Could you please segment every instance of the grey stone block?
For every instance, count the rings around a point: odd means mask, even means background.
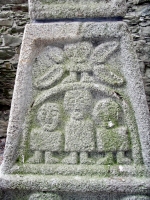
[[[14,49],[13,51],[11,47],[2,47],[1,45],[0,50],[0,55],[1,59],[4,59],[2,60],[12,58],[15,54],[15,53]]]
[[[19,63],[16,80],[7,135],[8,134],[3,162],[1,167],[0,186],[5,189],[9,189],[30,190],[36,192],[56,193],[63,199],[72,199],[75,193],[75,199],[103,199],[96,194],[105,193],[104,199],[119,199],[124,198],[128,195],[134,198],[135,194],[150,196],[150,145],[149,141],[150,129],[149,114],[141,76],[132,40],[128,32],[126,24],[122,22],[95,22],[79,23],[81,22],[67,23],[59,23],[32,24],[26,26]],[[86,193],[91,193],[88,198]],[[40,193],[38,195],[48,196]],[[117,192],[117,198],[114,197]]]
[[[32,194],[29,199],[30,200],[61,200],[61,197],[59,195],[51,194],[46,194],[38,193],[36,194]]]
[[[7,0],[7,4],[17,4],[26,3],[28,1],[26,0]],[[1,0],[2,5],[3,4],[6,4],[6,1],[5,0]]]
[[[34,20],[56,19],[62,19],[67,18],[65,19],[74,18],[86,18],[107,17],[113,17],[124,16],[126,12],[126,4],[125,0],[107,0],[109,1],[103,0],[104,1],[98,0],[70,0],[54,0],[48,1],[44,0],[29,0],[29,6],[30,18]]]
[[[146,196],[138,195],[134,196],[128,196],[121,199],[124,200],[149,200],[150,198],[150,197]]]
[[[13,24],[13,20],[9,19],[0,19],[0,26],[6,26],[11,27]]]
[[[19,37],[12,36],[8,34],[6,35],[2,35],[3,42],[2,46],[6,46],[15,47],[20,45],[22,41],[21,40]]]

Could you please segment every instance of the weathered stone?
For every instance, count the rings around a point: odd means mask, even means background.
[[[150,78],[150,68],[147,68],[146,71],[145,75],[149,78]]]
[[[6,26],[11,27],[13,24],[13,20],[7,19],[0,19],[0,26]]]
[[[53,194],[47,193],[49,194],[40,193],[36,193],[38,194],[32,194],[29,199],[30,200],[61,200],[62,199],[59,195]]]
[[[20,33],[24,31],[24,26],[16,26],[18,25],[14,26],[11,28],[11,32],[12,34],[16,33]]]
[[[5,59],[4,60],[11,58],[15,55],[15,52],[9,47],[0,47],[0,55],[1,59]]]
[[[0,118],[0,124],[1,122],[0,129],[0,137],[6,136],[8,119],[5,118],[8,112],[8,109],[10,109],[10,106],[14,84],[15,75],[18,62],[18,57],[22,35],[22,34],[24,30],[24,25],[17,26],[21,20],[28,22],[29,20],[27,10],[27,0],[4,1],[0,0],[0,14],[1,22],[6,22],[2,24],[4,26],[0,26],[0,34],[1,32],[0,41],[0,46],[1,44],[0,51],[0,113],[2,110],[3,114]],[[4,37],[8,35],[9,40],[8,41],[5,37],[6,40],[2,39],[2,35],[6,35]],[[18,8],[20,8],[19,12],[15,11],[11,11]],[[21,4],[18,3],[20,2]],[[6,46],[1,46],[4,45]],[[7,46],[10,45],[9,47]]]
[[[4,119],[0,119],[0,125],[1,129],[0,132],[0,137],[5,137],[6,135],[8,123],[8,119],[6,122]],[[0,118],[1,118],[1,117],[0,116]]]
[[[149,114],[138,64],[136,58],[133,45],[125,24],[121,22],[91,22],[83,23],[79,22],[69,23],[61,23],[39,24],[32,24],[26,26],[25,34],[18,69],[8,130],[8,134],[5,154],[3,163],[1,167],[1,179],[0,184],[4,189],[8,189],[30,190],[35,192],[35,195],[30,192],[25,199],[44,198],[50,198],[53,196],[59,199],[109,199],[117,199],[128,198],[127,195],[134,199],[135,194],[149,195],[150,185],[149,169],[150,165],[150,158],[149,133],[150,127]],[[98,196],[96,193],[105,194],[103,197]],[[86,196],[87,191],[90,195]],[[117,198],[114,197],[117,192]]]
[[[28,10],[28,4],[21,4],[17,5],[13,5],[12,8],[13,11],[20,11],[27,12]]]
[[[148,21],[140,23],[140,26],[145,27],[146,26],[150,26],[150,21]]]
[[[149,0],[134,0],[136,4],[145,3],[145,2],[149,2]]]
[[[141,35],[145,37],[150,37],[150,27],[143,27],[143,29],[141,31]]]
[[[145,16],[143,17],[148,16],[150,15],[150,5],[144,5],[138,12],[139,17],[140,16]]]
[[[20,45],[22,41],[19,37],[16,37],[8,34],[6,35],[2,35],[3,42],[2,46],[6,46],[15,47]]]
[[[0,38],[0,45],[2,45],[2,38]]]
[[[14,13],[11,11],[2,11],[0,14],[0,18],[6,18],[12,16]]]
[[[9,199],[10,196],[12,200],[22,199],[25,200],[62,200],[60,199],[69,200],[126,200],[149,200],[149,196],[137,195],[128,195],[124,193],[120,194],[113,194],[111,193],[107,194],[103,192],[99,193],[92,193],[88,192],[84,193],[76,192],[78,193],[70,192],[69,194],[63,193],[59,193],[39,192],[34,193],[29,190],[27,191],[20,190],[19,192],[16,190],[10,190],[8,191],[2,190],[0,194],[1,194],[1,199]]]
[[[26,0],[7,0],[7,4],[17,4],[26,3]],[[1,3],[2,4],[6,4],[6,1],[5,0],[1,0],[0,4]]]
[[[83,188],[82,193],[76,192],[71,194],[66,193],[62,192],[60,196],[62,195],[62,199],[69,200],[73,200],[71,199],[78,200],[82,199],[91,200],[105,200],[112,199],[116,200],[125,199],[149,199],[150,194],[149,189],[149,179],[145,185],[144,185],[142,181],[144,177],[139,177],[143,175],[142,174],[142,167],[136,166],[134,172],[136,172],[131,174],[137,177],[137,173],[139,178],[139,182],[132,177],[130,177],[130,181],[127,183],[124,177],[114,178],[112,175],[113,173],[115,176],[115,170],[111,171],[111,176],[109,179],[110,184],[114,179],[114,184],[111,185],[114,188],[109,189],[109,195],[101,193],[97,194],[93,194],[92,186],[90,187],[86,184],[90,181],[93,181],[95,174],[104,174],[99,178],[103,179],[102,176],[107,176],[106,170],[95,168],[95,173],[93,173],[93,180],[91,176],[87,178],[86,182],[84,182],[85,187]],[[142,69],[143,74],[146,88],[145,86],[147,96],[147,100],[150,106],[150,79],[148,78],[149,74],[150,63],[148,62],[149,58],[149,51],[147,47],[150,44],[145,44],[146,42],[150,42],[150,37],[141,35],[141,32],[138,30],[148,26],[150,19],[148,15],[149,13],[148,9],[149,5],[149,0],[139,0],[140,5],[133,6],[134,0],[128,0],[128,13],[133,12],[135,13],[126,20],[129,25],[130,25],[130,29],[133,34],[134,39],[136,44],[136,40],[144,40],[138,44],[134,46],[135,50],[137,47],[138,57],[140,60],[140,66]],[[17,61],[17,57],[19,52],[16,48],[17,55],[14,61],[15,65],[14,66],[11,58],[7,60],[7,65],[5,66],[6,74],[0,73],[0,81],[5,84],[0,85],[0,98],[4,104],[0,105],[0,106],[4,108],[4,114],[5,110],[5,104],[10,104],[10,99],[5,99],[7,95],[7,86],[13,87],[12,79],[15,77],[6,76],[11,74],[11,70],[7,73],[7,69],[16,69]],[[65,167],[62,171],[58,169],[56,171],[56,163],[53,169],[49,167],[49,163],[46,171],[45,169],[45,174],[50,174],[52,171],[56,173],[55,179],[51,175],[53,184],[52,183],[52,188],[57,188],[57,195],[60,190],[60,185],[57,181],[58,174],[64,174],[64,171],[69,174],[74,173],[73,178],[77,175],[75,179],[70,178],[70,184],[68,180],[68,185],[64,183],[64,191],[71,183],[76,181],[76,179],[80,179],[79,172],[76,174],[76,169],[74,168],[70,173]],[[2,1],[0,1],[0,8],[9,12],[12,8],[16,11],[11,14],[11,18],[13,17],[17,25],[20,24],[21,19],[24,18],[25,13],[21,11],[26,9],[19,5],[17,6],[9,5],[3,0],[4,6],[1,5]],[[8,199],[9,196],[12,199],[29,199],[33,192],[30,191],[22,192],[22,190],[16,190],[15,193],[13,189],[10,193],[10,190],[5,192],[4,189],[1,193],[0,199]],[[2,30],[2,34],[13,34],[17,35],[23,31],[23,26],[16,26],[16,28],[6,27],[2,27],[0,31]],[[51,55],[54,49],[53,57],[58,54],[58,51],[61,52],[59,47],[53,49],[51,45],[50,47],[46,49],[52,52],[46,54],[48,55],[43,56],[42,62],[47,63],[43,61],[45,61],[47,56],[49,57],[50,63],[52,59],[50,55]],[[44,81],[39,85],[40,78],[35,81],[36,85],[43,90],[43,86],[49,85],[50,79],[52,84],[56,84],[54,83],[55,78],[49,79],[49,80],[45,77]],[[34,188],[36,193],[32,195],[39,195],[42,199],[50,195],[44,190],[46,188],[42,189],[44,194],[38,193],[37,188],[36,183]],[[119,186],[120,182],[116,183],[121,180],[127,188],[120,188],[121,194],[112,194]],[[89,166],[87,166],[86,170],[79,171],[82,177],[88,173],[90,173]],[[45,163],[47,163],[47,159],[50,160],[51,156],[50,152],[45,152]],[[57,72],[58,78],[61,74],[61,67],[57,65]],[[131,184],[133,188],[137,188],[136,192],[132,192],[131,187],[127,186]],[[104,191],[105,185],[105,180],[101,186],[101,190]],[[110,158],[111,163],[112,154],[108,153],[106,158]],[[42,185],[39,179],[39,183],[38,188],[40,192]],[[53,70],[49,75],[51,77],[55,76]],[[110,169],[109,166],[105,164],[105,169],[107,168],[109,173]],[[81,158],[84,158],[83,161],[85,162],[85,156],[82,152]],[[75,186],[73,185],[69,188],[72,192]],[[99,190],[93,185],[96,193]],[[148,196],[142,196],[144,188],[145,189],[144,193]],[[112,122],[109,122],[108,126],[112,126]],[[52,158],[58,157],[55,153]],[[19,186],[22,181],[21,179],[17,186]],[[0,60],[0,63],[4,63],[4,60]],[[110,128],[111,132],[116,129]],[[141,196],[134,195],[141,193]],[[80,78],[80,73],[78,73],[78,78]],[[122,164],[120,166],[120,170],[122,170]],[[12,71],[13,75],[15,74],[15,71]],[[122,193],[127,190],[126,194]],[[122,77],[118,80],[122,81]],[[97,131],[101,128],[97,127]],[[107,159],[103,159],[103,163]],[[44,68],[44,63],[41,67]],[[121,127],[117,127],[116,130],[117,130]],[[86,194],[83,193],[86,189]],[[97,74],[98,74],[98,69],[96,70]],[[4,117],[1,119],[5,121]],[[92,193],[89,192],[90,188]],[[13,47],[11,51],[14,51]],[[77,59],[80,56],[76,56]],[[59,62],[61,64],[61,58]],[[72,155],[75,157],[76,159],[76,155]],[[78,158],[76,162],[79,162]],[[17,0],[16,3],[20,1]],[[11,89],[10,93],[13,91]],[[125,168],[125,163],[123,165]],[[4,89],[3,92],[1,89]],[[83,169],[86,166],[84,165]],[[18,179],[18,176],[15,178]],[[25,177],[29,180],[28,177]],[[7,17],[5,14],[5,18]],[[118,157],[120,158],[120,154]],[[64,178],[64,182],[66,181]],[[42,158],[43,160],[43,153]],[[35,172],[36,174],[36,169]]]
[[[59,19],[66,18],[64,19],[75,18],[86,18],[107,17],[111,17],[124,16],[126,12],[126,5],[125,0],[118,1],[114,0],[108,0],[110,1],[102,0],[104,1],[98,0],[70,0],[72,1],[64,0],[53,0],[49,1],[45,0],[30,0],[29,3],[29,10],[31,19],[36,20],[55,19]]]
[[[121,199],[122,200],[149,200],[150,198],[147,196],[137,195],[135,196],[128,196]]]
[[[129,28],[132,33],[132,34],[134,41],[137,54],[140,64],[142,71],[142,73],[143,77],[144,77],[148,67],[147,64],[150,58],[149,51],[149,46],[148,42],[150,41],[149,30],[147,27],[149,27],[149,20],[150,22],[149,13],[149,8],[150,4],[149,1],[139,1],[139,4],[134,5],[132,1],[129,0],[127,4],[128,4],[127,20],[126,18],[125,20],[129,26]],[[147,77],[147,79],[144,78],[144,82],[146,90],[147,99],[149,107],[150,107],[149,98],[149,86],[147,86],[147,84],[149,85],[150,81]],[[134,4],[135,3],[138,3],[138,1],[136,2],[134,0]]]

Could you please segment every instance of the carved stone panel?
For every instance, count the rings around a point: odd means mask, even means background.
[[[64,19],[83,18],[87,18],[106,17],[117,17],[124,16],[126,12],[126,1],[124,0],[29,0],[29,10],[31,19],[36,20]]]
[[[38,188],[43,188],[43,191],[49,191],[49,186],[52,191],[57,191],[58,186],[63,193],[65,187],[74,187],[72,184],[76,185],[71,191],[77,190],[82,191],[85,183],[88,177],[96,177],[96,179],[85,184],[88,189],[100,181],[99,191],[103,191],[103,183],[109,186],[109,177],[117,177],[117,182],[123,186],[116,186],[118,193],[125,185],[118,180],[125,179],[127,186],[130,181],[130,177],[134,177],[140,186],[139,176],[145,177],[144,181],[147,188],[147,183],[148,169],[150,164],[149,151],[149,115],[139,69],[134,52],[131,41],[124,23],[120,22],[100,23],[89,22],[87,23],[66,23],[27,25],[25,35],[17,76],[8,131],[8,137],[2,170],[4,174],[10,173],[11,180],[15,186],[20,179],[15,180],[16,173],[27,178],[24,181],[25,187]],[[30,174],[35,178],[35,186],[30,179]],[[134,192],[136,192],[135,184],[131,182],[131,186]],[[70,183],[69,176],[73,177],[74,182]],[[106,177],[102,182],[101,177]],[[106,187],[105,191],[110,190]],[[53,187],[56,183],[57,187]],[[144,187],[141,191],[145,191]]]
[[[63,166],[63,164],[94,164],[99,165],[116,164],[129,164],[141,162],[141,154],[140,145],[138,141],[138,135],[136,135],[136,124],[131,125],[135,132],[136,137],[135,141],[137,146],[136,148],[138,161],[134,159],[135,150],[132,150],[132,135],[130,135],[130,127],[126,118],[126,114],[130,109],[130,101],[125,100],[127,109],[115,96],[107,94],[107,92],[102,95],[101,90],[97,91],[97,87],[106,86],[110,92],[114,88],[121,91],[124,97],[121,98],[128,98],[127,94],[123,92],[126,80],[122,73],[122,64],[119,58],[120,54],[120,39],[117,40],[115,39],[103,41],[79,41],[43,47],[42,51],[38,53],[33,63],[33,70],[32,74],[33,86],[33,91],[35,102],[32,109],[35,111],[29,125],[33,124],[31,128],[29,127],[27,135],[28,135],[29,144],[28,148],[29,154],[25,156],[26,162],[34,164],[38,163],[55,164],[57,163]],[[47,93],[49,90],[49,94],[46,98],[42,99]],[[50,93],[55,89],[55,94]],[[131,119],[134,120],[134,115]],[[113,59],[115,56],[115,62]]]

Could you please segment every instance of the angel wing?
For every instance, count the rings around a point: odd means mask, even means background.
[[[94,51],[93,52],[93,53],[90,58],[91,62],[91,63],[96,64],[101,64],[105,62],[113,53],[113,52],[117,50],[119,46],[119,42],[113,41],[109,42],[103,43],[96,47]]]
[[[50,87],[51,87],[52,84],[59,80],[63,76],[64,70],[63,63],[62,65],[64,58],[64,53],[62,49],[57,47],[51,46],[47,46],[40,54],[37,58],[35,64],[34,62],[33,73],[34,81],[33,85],[38,89],[46,89]]]
[[[118,72],[105,65],[101,64],[100,64],[96,66],[94,66],[94,75],[101,81],[106,83],[107,84],[114,86],[120,86],[124,84],[125,82],[125,80],[123,76]]]
[[[45,89],[49,88],[52,84],[59,80],[60,80],[60,79],[63,75],[64,74],[64,70],[63,66],[59,64],[60,65],[56,64],[58,65],[55,65],[47,71],[40,77],[35,80],[34,85],[37,89]]]

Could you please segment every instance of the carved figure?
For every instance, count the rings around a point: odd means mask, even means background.
[[[118,69],[112,69],[112,66],[108,66],[106,62],[113,53],[118,50],[119,46],[119,42],[114,41],[102,43],[94,48],[92,42],[81,41],[76,43],[66,44],[63,49],[57,47],[51,46],[47,46],[42,52],[36,59],[34,65],[35,66],[33,71],[34,83],[35,88],[40,89],[47,89],[51,87],[56,83],[62,79],[62,84],[69,83],[79,82],[90,83],[95,82],[94,78],[98,79],[98,81],[104,82],[112,86],[122,86],[125,81]],[[69,71],[69,75],[63,79],[64,73]]]
[[[103,43],[94,48],[93,47],[92,43],[90,43],[85,41],[83,42],[79,42],[75,44],[69,44],[65,45],[64,49],[64,53],[66,56],[67,61],[66,64],[66,69],[70,72],[70,76],[65,79],[64,79],[63,83],[70,82],[77,82],[79,78],[80,82],[92,82],[94,81],[92,76],[90,75],[94,73],[94,75],[100,80],[112,85],[122,85],[124,82],[124,80],[120,73],[116,70],[116,71],[111,69],[111,68],[104,64],[109,57],[117,50],[119,46],[118,42],[114,41]],[[93,69],[94,66],[94,71]]]
[[[90,117],[92,101],[92,96],[89,91],[85,90],[73,90],[66,92],[64,99],[64,106],[65,110],[68,114],[69,118],[70,117],[66,123],[65,128],[65,152],[69,152],[69,156],[63,159],[62,163],[73,164],[77,164],[78,160],[78,153],[79,155],[79,160],[81,164],[90,164],[94,162],[89,158],[88,157],[88,152],[95,150],[95,140],[94,136],[93,123]]]
[[[36,79],[35,83],[38,89],[46,89],[52,86],[52,88],[42,92],[35,101],[34,106],[44,102],[44,101],[49,99],[49,97],[54,95],[60,92],[66,92],[64,100],[64,106],[67,113],[69,114],[70,118],[66,123],[65,128],[65,151],[70,153],[70,156],[64,158],[62,162],[72,164],[78,163],[78,154],[80,158],[80,163],[92,163],[88,156],[89,152],[94,151],[95,147],[95,143],[93,127],[93,123],[90,117],[90,113],[92,102],[91,90],[101,91],[109,95],[114,94],[114,91],[111,90],[111,86],[120,86],[124,83],[124,79],[122,75],[113,70],[105,63],[113,53],[115,51],[119,48],[119,42],[115,41],[108,42],[102,43],[95,48],[91,42],[84,41],[80,41],[72,44],[68,44],[64,45],[64,49],[56,47],[46,47],[46,53],[47,50],[52,51],[52,48],[56,54],[56,55],[52,52],[52,56],[48,53],[50,60],[54,61],[53,67],[50,67],[50,70],[43,74],[40,78]],[[64,73],[69,71],[69,75],[64,78]],[[86,96],[90,96],[87,102]],[[58,82],[61,78],[62,81]],[[55,83],[59,83],[56,86]],[[103,85],[104,82],[106,86]],[[82,101],[82,103],[78,103]],[[88,110],[88,106],[90,109]],[[126,132],[125,130],[122,132]],[[78,142],[76,141],[78,138]]]
[[[92,67],[91,67],[89,62],[89,58],[93,49],[93,47],[91,43],[87,42],[79,42],[77,43],[69,44],[65,45],[64,49],[64,53],[66,57],[67,60],[66,65],[66,69],[69,71],[70,75],[63,80],[63,83],[70,82],[77,82],[78,80],[82,82],[89,82],[93,81],[92,77],[90,77],[90,72],[92,72]]]
[[[120,107],[117,103],[110,99],[104,99],[99,101],[96,105],[94,109],[93,114],[95,118],[95,122],[97,125],[96,134],[97,144],[97,148],[98,152],[103,152],[105,153],[105,157],[97,161],[97,164],[110,164],[114,163],[114,158],[113,154],[116,154],[116,159],[118,164],[127,164],[131,163],[131,159],[126,156],[126,152],[127,152],[131,150],[129,140],[129,136],[128,132],[127,127],[124,126],[119,124],[119,113],[121,112],[121,108]]]
[[[34,82],[34,86],[38,89],[46,89],[52,86],[56,81],[60,80],[64,73],[64,68],[62,64],[64,60],[64,51],[60,48],[52,46],[47,46],[37,58],[36,58],[33,69]]]
[[[45,152],[45,163],[55,163],[59,162],[59,159],[54,157],[53,154],[53,152],[57,152],[62,150],[62,133],[59,131],[55,131],[58,125],[60,120],[59,121],[60,116],[58,104],[54,103],[44,103],[39,109],[37,113],[37,122],[39,123],[40,127],[38,128],[34,128],[31,130],[30,139],[30,148],[34,151],[34,155],[30,158],[28,160],[29,163],[39,163],[43,162],[43,152]]]
[[[114,52],[118,50],[119,46],[119,42],[113,41],[109,42],[106,42],[99,45],[95,48],[90,58],[90,63],[93,67],[93,73],[98,80],[105,83],[106,84],[108,84],[112,86],[122,86],[125,82],[125,81],[122,75],[118,69],[116,67],[114,68],[106,63],[109,58],[111,57]]]

